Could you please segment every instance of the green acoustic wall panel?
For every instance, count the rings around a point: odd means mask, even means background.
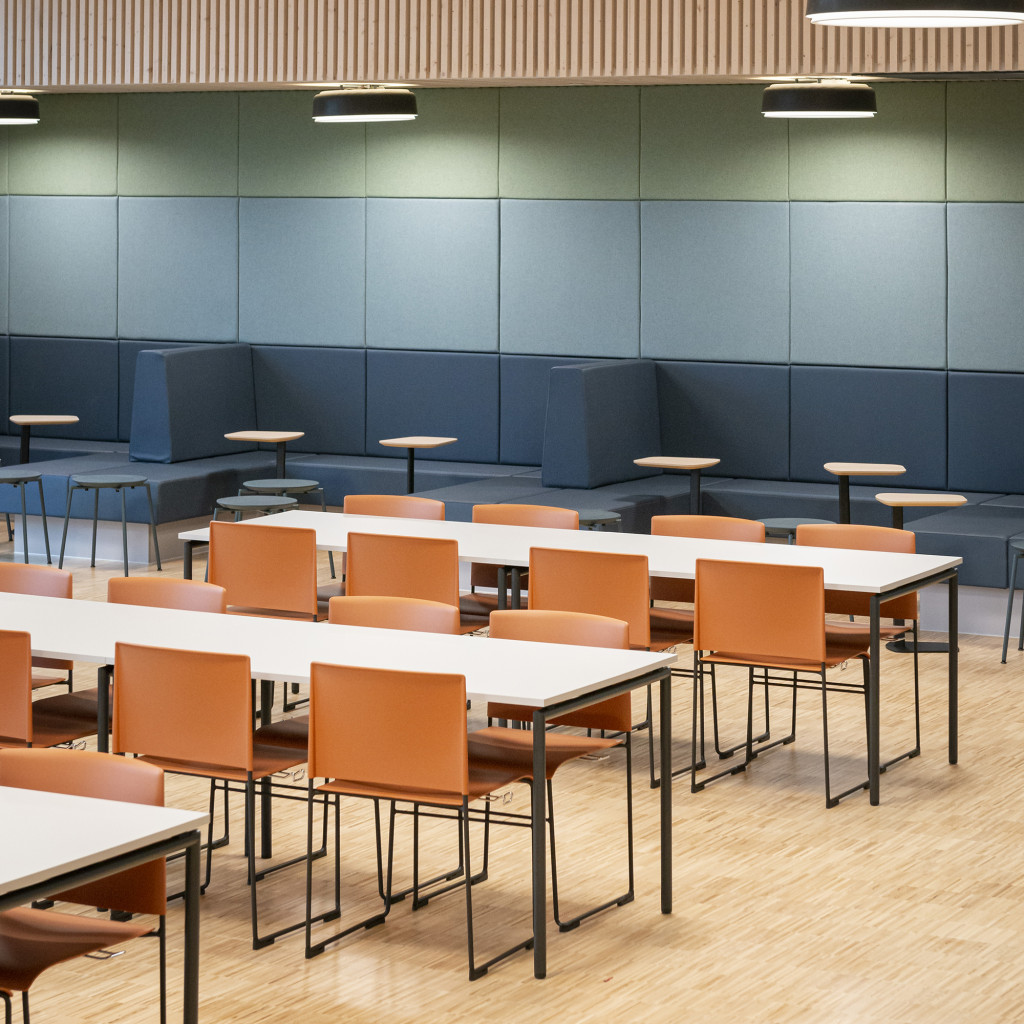
[[[10,330],[20,335],[115,338],[117,329],[117,225],[118,203],[117,197],[69,196],[16,196],[10,196]]]
[[[571,88],[518,88],[501,90],[499,174],[500,195],[504,198],[553,199],[636,199],[639,194],[637,156],[639,136],[639,90],[635,87],[575,87]]]
[[[646,199],[738,200],[785,200],[788,196],[787,127],[783,121],[760,116],[761,86],[740,85],[736,86],[679,86],[645,87],[641,90],[640,195]]]
[[[368,196],[384,197],[463,198],[495,198],[498,193],[498,121],[499,89],[418,89],[417,94],[418,117],[415,121],[368,125],[366,129],[366,188]]]
[[[15,134],[11,141],[9,159],[9,190],[12,194],[35,195],[116,195],[118,158],[117,149],[118,96],[107,94],[47,95],[40,96],[40,124]]]
[[[365,192],[365,126],[361,124],[344,125],[318,124],[311,119],[314,91],[303,91],[243,93],[239,95],[239,195],[246,196],[302,197],[362,197]]]
[[[119,98],[118,152],[118,192],[126,196],[236,196],[238,188],[238,95],[233,93],[122,94]]]
[[[952,83],[947,85],[948,105],[948,200],[952,202],[1022,202],[1024,196],[1024,81]]]
[[[945,86],[936,83],[876,84],[878,115],[870,119],[796,119],[790,122],[790,197],[795,201],[938,202],[945,201],[944,146],[945,116]]]
[[[364,345],[365,241],[365,199],[294,199],[242,198],[239,207],[239,340],[257,344],[360,347]]]
[[[8,293],[9,283],[8,262],[9,240],[9,198],[5,195],[0,195],[0,334],[4,335],[8,334]],[[4,432],[5,426],[0,425],[0,432]]]

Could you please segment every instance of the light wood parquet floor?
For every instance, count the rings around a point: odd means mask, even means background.
[[[1019,799],[1024,743],[1024,654],[1013,650],[1004,667],[994,638],[964,637],[961,644],[960,765],[946,763],[945,657],[922,656],[923,755],[882,775],[882,805],[873,808],[861,792],[830,811],[824,807],[820,700],[812,693],[801,694],[796,744],[768,751],[746,772],[693,795],[682,781],[674,793],[675,910],[669,917],[658,912],[658,794],[646,784],[646,735],[635,741],[636,900],[563,935],[549,930],[549,976],[535,981],[530,954],[518,954],[475,983],[467,981],[463,896],[451,894],[414,913],[398,903],[385,926],[354,935],[307,962],[299,935],[286,936],[262,952],[251,950],[240,832],[240,800],[232,808],[234,842],[215,854],[213,884],[202,902],[201,1020],[215,1024],[372,1024],[444,1022],[753,1021],[786,1024],[957,1024],[1024,1020],[1024,816]],[[563,893],[567,903],[621,891],[624,883],[622,844],[624,757],[618,750],[605,760],[575,763],[556,778]],[[48,972],[32,989],[34,1022],[126,1023],[157,1021],[155,943],[136,942],[111,961],[80,960]],[[493,837],[490,879],[476,888],[479,942],[484,953],[529,928],[529,854],[526,830],[498,829]],[[351,802],[344,812],[346,913],[366,913],[374,887],[368,808]],[[883,752],[903,750],[911,737],[910,657],[883,653]],[[834,766],[840,784],[863,770],[863,713],[860,698],[840,695],[830,701]],[[302,868],[282,871],[266,887],[267,922],[296,920],[302,914]],[[275,852],[282,857],[304,849],[305,812],[292,806],[275,817]],[[76,599],[103,599],[107,577],[120,568],[110,563],[96,569],[74,567]],[[179,1011],[181,905],[171,909],[171,1020]],[[689,685],[679,683],[674,702],[677,760],[688,756]],[[427,857],[441,869],[454,862],[454,830],[428,829]],[[205,787],[171,777],[167,803],[205,807]],[[409,876],[408,832],[398,839],[396,876]],[[739,730],[743,715],[741,697],[724,715]],[[511,806],[526,811],[527,791],[519,786]],[[76,667],[77,686],[90,683],[90,666]],[[164,572],[181,576],[181,562],[171,560]]]

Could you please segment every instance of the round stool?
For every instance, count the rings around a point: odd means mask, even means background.
[[[1022,556],[1024,556],[1024,539],[1012,539],[1008,542],[1011,553],[1009,572],[1009,585],[1006,614],[1002,645],[1001,662],[1005,664],[1007,651],[1018,565]],[[1021,627],[1018,650],[1024,650],[1024,607],[1022,607]]]
[[[787,537],[787,544],[793,544],[795,540],[795,534],[798,527],[802,525],[833,525],[834,521],[812,518],[766,518],[758,520],[764,524],[766,536]]]
[[[35,472],[26,472],[21,468],[11,468],[0,469],[0,484],[7,484],[18,487],[20,491],[24,563],[29,563],[25,484],[35,482],[38,486],[47,564],[52,564],[48,535],[45,506],[41,477],[41,473]],[[11,527],[9,514],[6,514],[9,540],[13,540],[13,531]]]
[[[587,530],[595,530],[618,529],[621,522],[621,515],[612,511],[587,509],[579,511],[579,528]]]
[[[96,545],[100,491],[108,488],[121,495],[121,511],[124,575],[128,577],[128,549],[126,519],[126,500],[125,491],[140,487],[145,488],[148,504],[152,536],[158,571],[162,570],[155,519],[150,487],[147,477],[127,474],[97,474],[72,475],[69,480],[64,524],[58,566],[62,567],[71,510],[72,497],[76,490],[93,491],[94,497],[92,544],[90,566],[95,567]]]
[[[244,481],[239,490],[239,497],[246,494],[291,496],[312,493],[318,493],[320,497],[321,512],[327,512],[324,489],[320,485],[318,481],[298,478],[268,478]],[[328,552],[331,578],[336,578],[333,552]]]
[[[293,497],[278,495],[267,495],[250,494],[221,498],[216,501],[216,507],[234,512],[234,522],[240,522],[244,513],[250,511],[268,513],[279,512],[297,505],[297,500]],[[213,515],[216,520],[216,508]]]

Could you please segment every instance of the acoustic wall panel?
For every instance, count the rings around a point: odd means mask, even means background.
[[[5,126],[0,126],[0,193],[6,195],[8,191],[8,142],[10,129]]]
[[[555,355],[637,357],[639,351],[639,223],[637,202],[503,200],[501,204],[501,348],[503,353]]]
[[[143,93],[119,95],[118,154],[118,193],[123,196],[236,196],[238,191],[238,93]]]
[[[1024,160],[1024,82],[1017,81],[947,83],[948,101],[947,158],[948,200],[952,202],[1024,202],[1024,178],[1019,171]]]
[[[874,84],[879,114],[873,119],[793,119],[789,128],[790,199],[810,201],[937,202],[945,201],[945,85],[938,83]]]
[[[312,120],[312,91],[292,91],[277,93],[239,93],[239,168],[238,191],[241,196],[303,197],[363,196],[365,192],[365,125],[318,124]]]
[[[239,339],[245,342],[277,345],[360,346],[364,345],[365,238],[365,199],[272,199],[244,198],[239,201]]]
[[[639,195],[639,177],[636,157],[639,140],[639,90],[633,87],[614,88],[584,87],[558,89],[530,88],[502,89],[499,186],[502,198],[547,199],[636,199]]]
[[[366,223],[366,345],[375,348],[496,351],[498,346],[498,202],[493,200],[368,199]]]
[[[10,331],[15,334],[107,338],[117,336],[117,201],[115,197],[32,196],[10,196]]]
[[[69,95],[47,94],[41,100],[41,122],[30,130],[14,133],[10,148],[10,193],[26,195],[117,195],[117,126],[118,96],[110,94],[85,94]]]
[[[9,247],[9,197],[5,195],[0,195],[0,335],[7,335],[8,329],[9,263],[8,259]]]
[[[786,362],[789,354],[789,272],[788,207],[782,203],[698,202],[664,202],[641,203],[641,355],[651,358],[759,362]]]
[[[786,200],[788,196],[787,124],[782,120],[762,118],[759,114],[763,86],[718,85],[714,86],[654,86],[641,89],[640,196],[644,199],[742,200]]]
[[[237,339],[238,279],[238,200],[234,198],[122,198],[119,202],[118,261],[118,333],[120,337],[190,341],[233,341]]]
[[[946,271],[945,206],[937,203],[792,203],[791,208],[791,361],[795,363],[888,367],[944,368],[946,364]]]
[[[1021,326],[1024,321],[1024,295],[1020,286],[1024,275],[1024,205],[1012,203],[949,204],[947,211],[949,256],[948,360],[950,369],[1024,372],[1024,347],[1021,342]],[[1024,480],[1016,489],[1024,490]]]
[[[1017,427],[1024,402],[1024,374],[950,372],[948,380],[949,404],[949,481],[957,487],[967,490],[987,490],[1017,494],[1024,492],[1024,447],[1016,441]]]
[[[366,195],[383,197],[492,198],[498,196],[498,90],[424,89],[416,92],[419,116],[415,121],[372,125],[366,130]]]

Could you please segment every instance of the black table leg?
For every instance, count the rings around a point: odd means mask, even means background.
[[[849,476],[845,475],[839,475],[839,523],[844,524],[849,524],[851,520],[850,499],[850,487]]]
[[[534,976],[539,979],[546,977],[546,829],[546,787],[543,780],[546,776],[546,715],[539,708],[533,714],[533,776],[536,781],[532,786],[532,900],[534,947]]]
[[[28,463],[30,459],[30,444],[31,426],[28,424],[21,424],[20,451],[20,464]]]
[[[407,456],[407,493],[410,494],[414,492],[414,471],[415,449],[410,447]]]
[[[102,752],[109,752],[110,745],[109,738],[110,706],[110,685],[112,673],[112,666],[108,665],[98,667],[97,674],[97,751]]]
[[[672,875],[673,858],[672,853],[672,777],[671,754],[671,672],[666,669],[659,686],[660,714],[660,756],[661,760],[660,777],[660,810],[661,814],[660,831],[661,857],[661,907],[663,915],[671,913],[673,900]]]
[[[958,635],[959,631],[958,620],[958,574],[954,573],[948,581],[948,634],[949,638],[948,687],[949,717],[948,726],[949,764],[956,764],[958,760]]]
[[[280,479],[284,479],[286,474],[286,462],[285,443],[281,442],[277,446],[276,466],[277,476]]]
[[[692,515],[700,515],[702,506],[701,497],[701,470],[698,468],[690,471],[690,511]]]
[[[183,1018],[185,1024],[198,1024],[199,952],[200,930],[199,926],[200,906],[200,837],[196,831],[185,847],[185,906],[184,941]]]

